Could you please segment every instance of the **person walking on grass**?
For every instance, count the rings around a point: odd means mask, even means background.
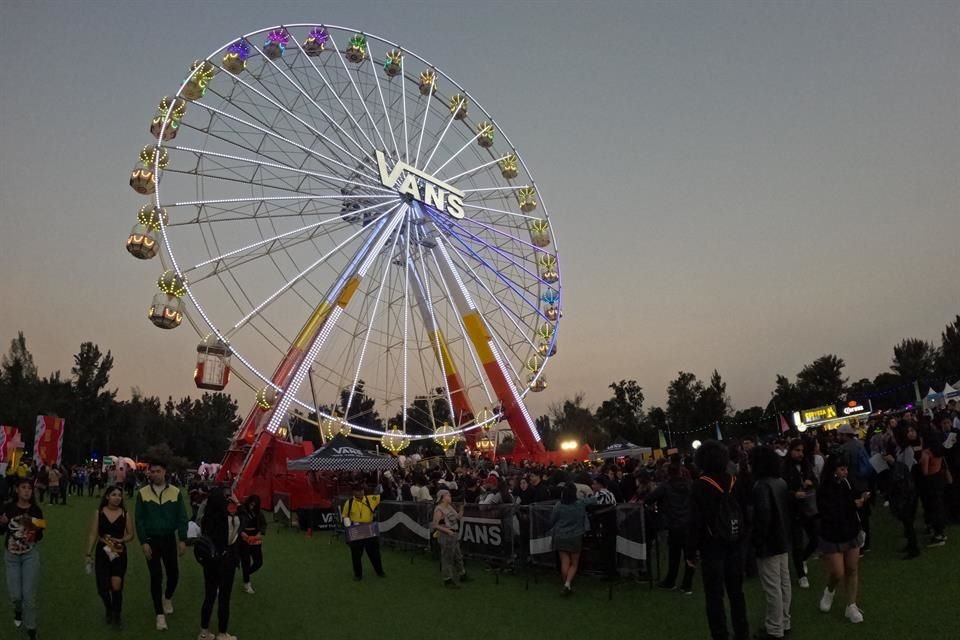
[[[560,502],[555,506],[551,516],[551,525],[553,548],[559,555],[562,581],[564,581],[562,595],[567,596],[572,595],[572,583],[577,573],[582,547],[582,539],[585,532],[585,524],[587,520],[587,507],[596,504],[596,499],[591,496],[578,499],[578,490],[575,483],[567,482],[562,486]]]
[[[735,640],[747,640],[749,633],[745,598],[743,592],[744,564],[742,559],[745,524],[744,492],[737,489],[738,478],[728,473],[729,453],[727,447],[715,440],[707,440],[696,452],[696,463],[702,474],[693,484],[691,491],[691,515],[686,544],[687,563],[694,566],[699,562],[703,581],[708,624],[712,640],[729,640],[724,602],[724,595],[728,598]]]
[[[150,578],[150,589],[156,617],[156,630],[161,631],[168,629],[166,617],[174,612],[173,599],[179,580],[179,565],[178,556],[182,556],[186,549],[188,515],[185,496],[179,488],[168,483],[166,475],[167,471],[165,463],[156,459],[150,462],[148,468],[149,482],[136,493],[136,506],[135,519],[137,535],[147,562]],[[164,571],[167,579],[166,589],[162,588]]]
[[[864,535],[857,512],[870,494],[856,495],[848,479],[849,457],[841,450],[832,453],[826,463],[817,498],[821,522],[819,549],[824,559],[828,576],[827,583],[819,604],[820,610],[825,613],[831,610],[837,586],[844,581],[848,603],[844,615],[851,623],[862,623],[864,619],[862,610],[857,605],[859,590],[859,575],[858,564]]]
[[[753,517],[752,540],[758,565],[758,572],[765,599],[765,613],[764,628],[754,636],[758,640],[782,639],[791,629],[790,605],[792,597],[789,564],[789,553],[792,541],[791,497],[786,483],[781,477],[781,456],[774,450],[765,445],[754,449],[750,458],[755,481],[752,491]]]
[[[39,584],[40,558],[38,543],[42,540],[46,524],[42,512],[33,497],[33,485],[28,478],[17,478],[14,483],[15,499],[4,506],[0,512],[0,526],[6,529],[4,549],[6,580],[8,594],[14,610],[14,624],[17,628],[24,626],[30,640],[37,638],[37,593]]]
[[[126,546],[134,537],[133,522],[123,505],[123,487],[116,486],[108,489],[94,515],[88,539],[86,558],[89,563],[93,559],[97,590],[105,606],[107,624],[119,627],[121,623],[123,584],[127,568],[128,557],[126,551]]]
[[[261,509],[260,497],[254,494],[247,497],[239,511],[241,528],[238,549],[241,565],[244,591],[249,594],[255,594],[251,581],[251,576],[263,566],[262,541],[266,532],[267,524],[266,519]]]
[[[680,459],[672,460],[667,467],[667,481],[659,484],[647,497],[646,504],[651,505],[656,504],[664,519],[664,524],[668,532],[668,573],[659,586],[664,589],[672,590],[677,588],[686,595],[692,595],[692,583],[695,571],[691,563],[684,563],[684,573],[679,588],[676,584],[690,521],[690,499],[692,480],[683,474]]]
[[[807,561],[816,550],[818,543],[818,517],[816,505],[816,490],[818,482],[812,458],[814,440],[806,447],[802,440],[796,439],[790,442],[783,475],[790,492],[792,508],[792,546],[793,558],[800,588],[807,589],[809,585]]]
[[[204,585],[204,598],[201,608],[201,629],[197,640],[236,640],[235,636],[228,633],[231,595],[238,562],[237,547],[241,526],[235,502],[229,499],[223,489],[217,487],[212,489],[207,499],[200,525],[203,541],[195,545],[195,554],[203,569]],[[215,602],[217,606],[218,632],[215,636],[209,629]]]
[[[458,510],[452,506],[452,496],[449,490],[444,488],[437,491],[437,499],[438,503],[434,511],[432,525],[440,547],[441,573],[445,587],[455,589],[459,588],[459,583],[468,580],[459,541],[460,525],[463,515],[463,506]]]

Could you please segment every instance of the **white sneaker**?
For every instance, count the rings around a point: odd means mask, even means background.
[[[855,624],[864,622],[863,612],[858,608],[856,604],[851,604],[847,606],[845,612],[845,616],[850,622]]]
[[[172,599],[163,598],[162,605],[165,615],[170,615],[174,613],[174,608]]]
[[[168,628],[166,620],[164,614],[156,615],[156,630],[161,631],[166,631]]]
[[[253,589],[252,584],[248,582],[243,584],[243,589],[246,593],[251,594],[255,594],[255,590]]]
[[[799,579],[798,583],[800,588],[804,589],[808,589],[810,586],[809,579],[805,576],[800,578]]]
[[[198,640],[214,640],[215,635],[207,630],[201,630],[198,636]]]
[[[228,633],[218,633],[216,636],[216,640],[237,640],[237,637],[232,635]]]
[[[829,588],[825,588],[819,604],[820,611],[825,613],[831,610],[834,597],[836,591],[830,591]]]

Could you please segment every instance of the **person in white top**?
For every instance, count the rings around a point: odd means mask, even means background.
[[[415,480],[414,484],[411,488],[411,494],[414,501],[419,501],[432,502],[432,497],[429,488],[426,486],[425,481],[422,476],[418,476]]]

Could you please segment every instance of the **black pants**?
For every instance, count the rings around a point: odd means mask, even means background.
[[[724,601],[724,593],[729,601],[735,640],[746,640],[749,635],[745,598],[743,592],[743,568],[740,543],[733,543],[728,545],[712,544],[701,550],[701,563],[706,605],[706,612],[712,640],[729,640]]]
[[[217,603],[218,633],[226,633],[228,629],[230,613],[230,602],[233,583],[236,571],[237,561],[235,553],[231,550],[218,558],[214,558],[208,561],[203,565],[204,584],[204,599],[201,610],[201,629],[208,629],[212,615],[214,603]]]
[[[871,548],[872,539],[870,522],[872,509],[869,502],[864,502],[863,507],[857,510],[860,520],[861,527],[865,535],[865,541],[860,553]]]
[[[104,603],[106,615],[118,621],[122,609],[123,581],[127,567],[127,553],[125,552],[111,562],[103,550],[102,544],[98,543],[95,558],[95,576],[98,593]],[[112,585],[112,577],[119,577],[121,581],[120,589],[114,591]]]
[[[946,521],[944,503],[944,491],[945,483],[941,474],[923,477],[919,486],[925,521],[932,530],[934,535],[942,535],[945,529]]]
[[[662,583],[664,587],[672,588],[675,584],[679,569],[686,542],[686,529],[668,529],[668,572]],[[684,563],[685,566],[683,578],[680,589],[685,592],[689,592],[692,587],[692,582],[695,569]]]
[[[263,566],[262,545],[249,545],[239,541],[238,545],[243,581],[245,584],[250,582],[250,577]]]
[[[806,576],[804,569],[804,564],[818,547],[818,518],[814,516],[800,516],[794,521],[793,534],[793,557],[798,579]]]
[[[362,569],[361,558],[365,550],[375,571],[379,576],[384,573],[382,566],[378,536],[370,538],[349,543],[351,549],[351,553],[354,575],[358,578],[362,577]]]
[[[170,534],[165,536],[153,537],[147,541],[152,550],[151,558],[147,561],[149,570],[151,595],[156,615],[163,615],[162,598],[171,599],[175,592],[179,578],[179,572],[177,542],[175,534]],[[165,592],[162,584],[164,571],[166,572],[167,582]]]
[[[907,542],[907,552],[918,552],[919,550],[915,525],[915,521],[918,504],[918,498],[914,496],[909,503],[904,506],[903,511],[899,514],[899,518],[903,526],[904,535]]]

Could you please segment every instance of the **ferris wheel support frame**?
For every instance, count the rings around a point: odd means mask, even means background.
[[[253,483],[253,477],[274,438],[279,425],[335,323],[350,301],[370,265],[406,214],[406,207],[399,205],[401,209],[388,220],[384,217],[376,224],[382,228],[370,233],[351,261],[350,266],[341,276],[307,320],[271,379],[278,393],[274,406],[266,409],[256,403],[239,429],[218,473],[218,480],[233,479],[235,495],[247,496]]]
[[[437,259],[440,273],[452,294],[451,300],[460,317],[467,335],[494,391],[501,404],[504,417],[510,425],[523,452],[535,457],[542,455],[546,451],[532,418],[510,379],[506,366],[480,312],[473,301],[445,246],[443,238],[438,234],[434,246],[430,250]],[[418,203],[414,208],[421,220],[430,220]]]

